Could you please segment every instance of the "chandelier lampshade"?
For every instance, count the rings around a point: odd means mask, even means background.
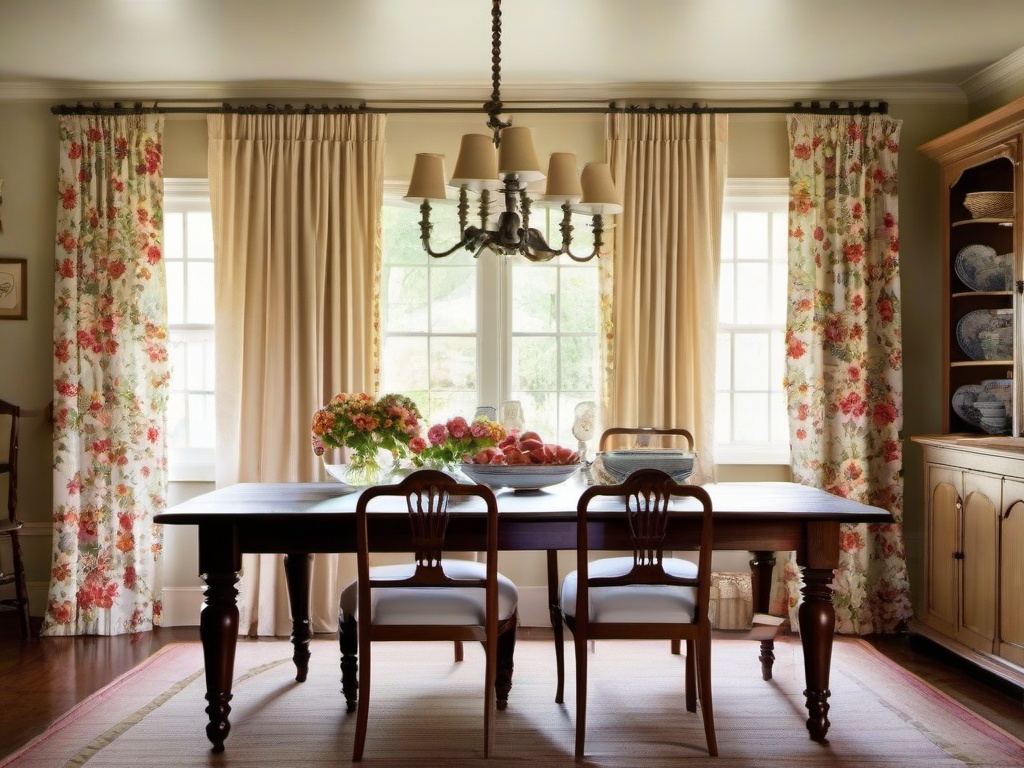
[[[540,164],[534,145],[532,130],[500,119],[503,104],[500,99],[500,0],[492,0],[492,96],[484,106],[493,137],[476,133],[463,135],[453,177],[446,184],[458,189],[459,241],[445,250],[435,251],[431,246],[431,201],[446,200],[444,156],[430,153],[417,154],[406,200],[421,202],[420,239],[427,254],[438,259],[463,248],[472,251],[475,257],[486,249],[503,256],[519,255],[539,263],[563,254],[576,261],[586,261],[598,255],[603,246],[603,216],[619,213],[623,210],[607,163],[590,163],[578,174],[575,154],[559,151],[551,155],[546,175]],[[535,202],[528,192],[528,186],[548,178],[545,192],[535,204],[562,209],[560,228],[562,243],[557,247],[549,246],[540,230],[530,226],[531,209]],[[591,215],[594,246],[589,254],[578,255],[571,252],[574,211]],[[478,224],[470,225],[470,193],[478,199]]]

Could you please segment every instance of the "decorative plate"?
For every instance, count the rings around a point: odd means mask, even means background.
[[[1013,277],[1013,253],[997,254],[996,250],[988,245],[973,244],[964,247],[958,253],[954,263],[955,273],[967,288],[976,291],[1007,291],[1012,289]]]
[[[676,449],[648,449],[630,449],[603,451],[599,455],[603,470],[620,484],[634,471],[646,468],[660,469],[668,474],[677,482],[681,482],[694,472],[695,453]]]
[[[495,488],[509,487],[517,491],[535,490],[560,483],[570,478],[579,469],[580,463],[558,465],[550,464],[507,465],[499,464],[474,464],[462,463],[459,470],[474,481]]]
[[[997,309],[995,310],[975,310],[964,315],[957,324],[956,335],[959,346],[971,360],[983,360],[987,359],[1006,360],[1013,359],[1013,309]],[[999,335],[995,355],[987,358],[983,350],[979,334],[987,331],[994,331]]]
[[[954,393],[951,401],[953,409],[962,420],[980,429],[981,425],[981,419],[980,414],[973,406],[977,398],[982,392],[982,387],[979,385],[965,385],[958,388]]]

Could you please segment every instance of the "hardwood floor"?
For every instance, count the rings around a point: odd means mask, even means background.
[[[41,732],[57,717],[148,657],[167,643],[198,641],[198,627],[163,628],[134,636],[33,639],[26,643],[19,639],[16,619],[11,612],[0,613],[0,758],[9,754]],[[869,637],[873,645],[885,655],[959,701],[965,706],[1024,741],[1024,693],[1018,688],[999,684],[928,641],[903,635]],[[550,637],[550,630],[523,628],[521,638],[542,640]]]

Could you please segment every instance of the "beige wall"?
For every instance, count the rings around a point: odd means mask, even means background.
[[[49,103],[0,102],[0,178],[4,178],[3,232],[0,236],[0,254],[29,258],[29,320],[0,322],[0,396],[28,407],[41,407],[50,400],[52,273],[56,155],[56,119],[48,112]],[[904,317],[906,416],[905,435],[937,431],[940,426],[939,273],[940,243],[936,218],[938,208],[937,167],[914,150],[920,144],[968,121],[967,105],[893,103],[890,111],[903,121],[900,178],[902,276]],[[25,542],[35,615],[43,611],[48,574],[51,503],[49,426],[39,419],[26,422],[23,431],[21,515],[29,523]],[[389,115],[387,176],[407,177],[415,151],[444,152],[453,163],[460,133],[483,130],[483,121],[476,115]],[[782,115],[734,115],[730,124],[729,173],[735,177],[783,177],[788,175],[785,124]],[[581,161],[603,159],[603,115],[523,115],[515,119],[534,128],[540,154],[561,150],[577,151]],[[165,128],[165,174],[170,177],[205,177],[206,135],[205,117],[171,115]],[[915,587],[920,585],[922,491],[919,453],[908,449],[906,495],[908,552]],[[167,536],[167,584],[174,589],[197,591],[194,532],[174,531]],[[723,467],[720,479],[787,479],[786,468]],[[537,564],[529,559],[515,569],[529,582],[542,583]],[[172,489],[171,503],[203,488],[192,483]],[[735,558],[740,568],[747,556]]]

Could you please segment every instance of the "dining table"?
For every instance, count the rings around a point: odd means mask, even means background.
[[[356,548],[355,508],[360,489],[338,483],[238,483],[197,496],[154,516],[157,524],[198,526],[199,572],[206,585],[199,630],[204,654],[208,723],[205,730],[215,752],[223,751],[230,729],[233,672],[239,620],[236,589],[244,553],[283,553],[293,626],[291,638],[297,681],[304,681],[308,673],[312,633],[308,609],[312,558],[319,553],[353,553]],[[776,553],[794,551],[803,576],[803,600],[797,609],[806,683],[806,727],[812,740],[824,741],[829,730],[829,681],[835,620],[831,583],[839,560],[841,524],[894,523],[890,512],[804,485],[787,482],[732,482],[703,485],[712,501],[715,550],[749,550],[754,612],[767,614]],[[547,551],[548,603],[555,619],[558,599],[558,550],[576,550],[577,500],[587,485],[578,478],[536,491],[495,490],[499,508],[499,551]],[[451,501],[446,550],[472,553],[481,549],[486,521],[483,506],[465,497]],[[664,548],[674,551],[697,550],[701,511],[690,498],[673,501],[673,520]],[[587,527],[592,549],[630,550],[632,546],[621,507],[600,513]],[[367,522],[398,552],[411,552],[408,527],[401,513],[371,507]],[[761,677],[770,680],[774,658],[774,633],[758,638]]]

